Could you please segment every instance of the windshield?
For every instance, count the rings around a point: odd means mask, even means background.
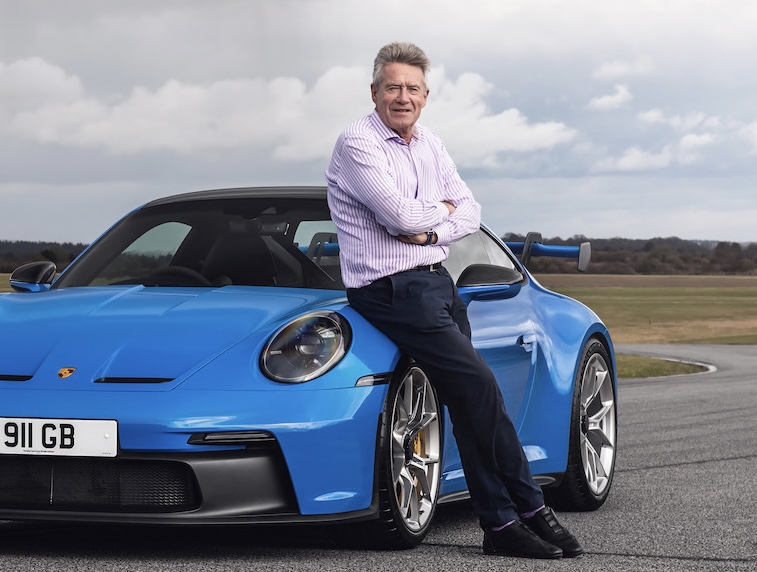
[[[342,289],[335,224],[331,221],[325,200],[319,199],[255,197],[247,198],[192,200],[149,206],[128,215],[99,240],[63,274],[53,287],[58,288],[82,286],[137,284],[149,286],[219,287],[229,285],[242,285],[310,288]]]

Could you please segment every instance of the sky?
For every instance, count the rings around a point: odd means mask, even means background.
[[[694,240],[757,242],[757,2],[750,0],[401,0],[0,0],[0,239],[89,243],[123,215],[152,198],[208,188],[273,185],[322,185],[335,140],[349,123],[373,111],[369,88],[373,60],[381,45],[404,40],[420,45],[431,59],[429,100],[419,122],[441,136],[463,177],[482,206],[482,221],[499,234],[538,231],[545,237],[635,238],[676,237]]]

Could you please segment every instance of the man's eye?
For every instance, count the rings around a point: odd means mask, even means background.
[[[413,95],[420,93],[420,88],[416,86],[410,86],[412,87],[408,87],[408,91],[412,94],[415,94]]]
[[[386,91],[391,93],[395,93],[399,91],[400,90],[400,86],[396,85],[389,85],[387,86],[386,87]]]

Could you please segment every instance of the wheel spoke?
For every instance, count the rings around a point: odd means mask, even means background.
[[[421,415],[418,416],[419,418],[410,422],[408,426],[407,432],[411,439],[414,438],[423,431],[427,427],[437,419],[437,412],[428,412],[424,411]]]
[[[397,482],[398,490],[398,499],[401,510],[405,513],[409,505],[411,497],[414,497],[415,486],[413,477],[407,467],[404,465],[400,471],[400,475]]]
[[[600,472],[605,472],[600,461],[600,457],[588,438],[582,436],[581,447],[581,451],[588,484],[596,494],[598,490],[598,484],[600,480]]]
[[[433,505],[433,494],[432,483],[429,482],[429,474],[425,466],[420,466],[412,464],[408,466],[408,472],[411,476],[411,481],[414,485],[412,489],[408,490],[411,497],[407,505],[406,510],[407,518],[419,524],[424,515]]]
[[[418,465],[412,464],[408,466],[408,471],[413,477],[416,484],[416,495],[422,498],[430,498],[431,490],[428,480],[428,475],[423,465]]]
[[[411,406],[408,417],[408,431],[412,432],[417,430],[418,427],[422,427],[426,410],[426,385],[425,380],[419,380],[413,379],[412,382],[407,384],[407,390],[409,394],[408,399]]]
[[[598,438],[602,447],[607,446],[611,447],[614,446],[614,435],[608,434],[608,429],[614,429],[614,424],[609,416],[614,416],[614,406],[612,402],[603,404],[598,413],[588,418],[588,433]]]
[[[588,407],[598,396],[608,376],[608,372],[606,368],[602,369],[595,359],[587,367],[582,390],[581,401],[584,406]]]

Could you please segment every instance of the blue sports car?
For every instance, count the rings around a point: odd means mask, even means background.
[[[155,200],[125,216],[57,276],[52,262],[36,262],[20,267],[10,278],[16,292],[0,295],[0,518],[127,523],[350,523],[340,528],[384,548],[406,548],[418,544],[426,534],[438,504],[467,497],[466,483],[449,418],[425,372],[348,306],[340,276],[338,244],[323,188],[291,187],[202,191]],[[474,344],[495,372],[533,472],[554,506],[567,510],[594,510],[604,503],[611,486],[616,456],[616,374],[611,338],[601,320],[582,303],[544,289],[525,268],[531,256],[576,257],[581,268],[590,248],[544,246],[537,235],[507,245],[485,227],[452,246],[446,265],[468,305]]]

